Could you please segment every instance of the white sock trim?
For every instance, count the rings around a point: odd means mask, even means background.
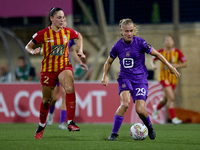
[[[70,124],[72,120],[68,120],[68,124]]]
[[[42,124],[43,123],[39,122],[39,125],[43,127],[45,127],[46,123]]]

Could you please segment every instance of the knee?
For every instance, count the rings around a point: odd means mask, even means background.
[[[146,111],[143,107],[139,106],[137,108],[136,106],[136,111],[139,116],[145,116],[146,112]]]
[[[130,101],[128,100],[126,101],[125,101],[121,103],[121,107],[126,111],[128,108],[130,104]]]
[[[42,101],[45,106],[49,106],[47,105],[51,104],[51,99],[46,99],[44,97]]]
[[[72,85],[71,85],[64,87],[65,94],[66,93],[73,93],[74,91],[74,86]]]
[[[175,95],[171,95],[171,96],[167,98],[168,103],[169,102],[173,102],[175,97],[173,96]]]

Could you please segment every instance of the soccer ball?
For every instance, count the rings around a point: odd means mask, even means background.
[[[130,133],[131,137],[135,140],[143,140],[147,137],[148,133],[148,129],[147,128],[144,124],[140,123],[136,123],[132,125],[130,129]]]

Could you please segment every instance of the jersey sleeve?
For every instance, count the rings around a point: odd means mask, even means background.
[[[188,61],[187,60],[186,58],[180,50],[178,50],[179,55],[179,59],[178,57],[179,61],[184,62]]]
[[[118,56],[117,52],[116,45],[112,45],[114,46],[112,47],[110,53],[110,57],[114,59]]]
[[[145,53],[150,54],[152,50],[152,46],[149,44],[144,40],[142,41],[142,45],[144,52],[147,52]]]
[[[78,38],[79,34],[80,33],[70,28],[67,29],[70,31],[70,39],[73,39]]]
[[[39,44],[44,42],[44,35],[42,31],[40,31],[36,33],[32,36],[32,40],[34,44]]]

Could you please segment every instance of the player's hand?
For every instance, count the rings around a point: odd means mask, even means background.
[[[109,77],[105,76],[101,79],[103,80],[101,81],[103,86],[108,86],[108,78]]]
[[[77,54],[81,59],[85,59],[87,57],[82,53],[77,53]]]
[[[41,47],[40,47],[36,48],[36,49],[31,51],[31,53],[32,55],[39,54],[41,50]]]
[[[153,67],[153,70],[157,70],[157,66],[155,65],[151,67]]]
[[[181,74],[179,73],[175,67],[171,66],[169,69],[171,73],[175,75],[177,79],[179,77],[180,77]]]
[[[84,70],[88,71],[88,68],[86,64],[82,63],[80,63],[81,68]]]

